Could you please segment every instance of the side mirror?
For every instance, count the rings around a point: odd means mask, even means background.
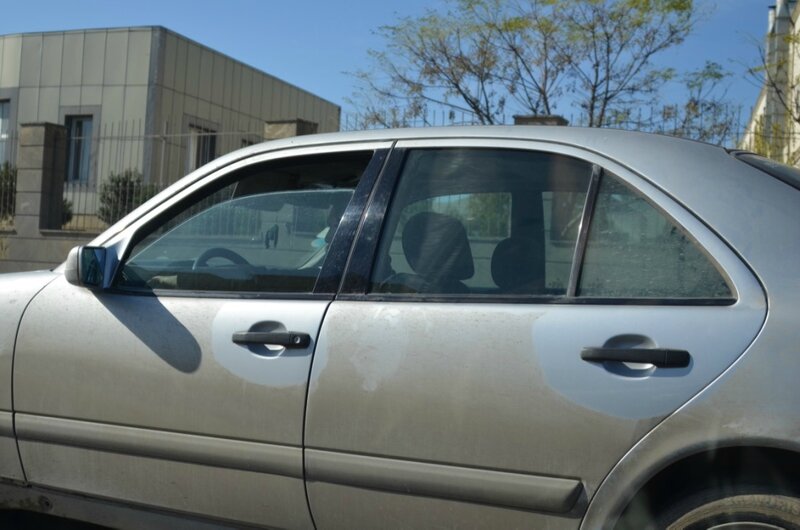
[[[92,289],[99,289],[103,288],[106,268],[106,249],[102,247],[79,246],[72,249],[67,258],[65,265],[65,278],[70,284],[86,287]]]

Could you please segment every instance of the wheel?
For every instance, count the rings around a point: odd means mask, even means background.
[[[192,270],[208,266],[207,265],[209,260],[215,258],[223,258],[237,265],[248,266],[250,265],[246,259],[232,250],[220,247],[215,247],[207,250],[197,257],[192,266]]]
[[[800,498],[780,494],[753,492],[723,492],[710,490],[685,499],[666,511],[660,518],[656,528],[672,530],[800,530]]]

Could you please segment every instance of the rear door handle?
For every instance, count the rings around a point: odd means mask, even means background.
[[[299,349],[308,347],[310,343],[310,337],[307,333],[291,332],[235,332],[232,337],[232,341],[237,344],[279,345],[288,349],[293,348]]]
[[[675,368],[688,367],[691,357],[688,351],[683,350],[660,348],[620,348],[584,347],[581,353],[581,358],[586,361],[593,362],[625,362],[649,364],[662,368]]]

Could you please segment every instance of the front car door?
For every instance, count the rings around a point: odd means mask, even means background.
[[[262,154],[212,174],[162,204],[106,244],[107,253],[121,260],[109,288],[95,292],[57,279],[34,299],[21,321],[15,359],[14,398],[19,449],[27,480],[32,484],[226,521],[291,528],[312,527],[304,490],[302,452],[303,419],[309,369],[321,322],[338,283],[357,225],[388,145],[373,144],[308,148]]]
[[[476,527],[576,528],[591,496],[610,469],[646,433],[715,378],[746,349],[762,325],[766,309],[762,290],[747,268],[709,229],[650,183],[601,155],[566,146],[522,141],[444,140],[398,142],[378,189],[340,294],[326,314],[313,364],[306,418],[306,466],[309,500],[316,523],[325,528]]]

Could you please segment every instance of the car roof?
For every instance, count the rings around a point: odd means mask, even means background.
[[[520,126],[493,125],[489,126],[460,126],[386,129],[316,134],[267,141],[248,148],[251,154],[295,147],[308,147],[335,144],[380,141],[472,138],[533,140],[554,142],[591,148],[602,146],[610,151],[629,150],[632,144],[645,139],[663,144],[664,148],[680,149],[688,143],[711,150],[724,150],[718,146],[671,136],[618,129],[563,126]]]

